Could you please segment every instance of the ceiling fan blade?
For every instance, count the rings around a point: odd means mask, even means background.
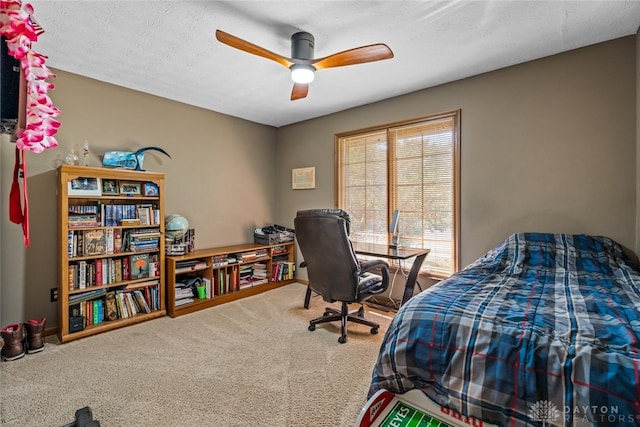
[[[240,50],[275,61],[288,68],[294,63],[292,60],[249,42],[237,37],[220,30],[216,30],[216,37],[218,41]]]
[[[291,95],[291,101],[299,99],[304,98],[307,96],[309,88],[309,84],[294,83],[294,84]]]
[[[312,65],[317,69],[336,67],[358,64],[393,58],[394,54],[388,46],[384,44],[374,44],[372,45],[364,46],[344,51],[322,58],[312,61]]]

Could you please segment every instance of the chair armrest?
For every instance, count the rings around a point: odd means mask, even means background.
[[[382,277],[382,283],[385,290],[389,283],[389,265],[387,261],[380,259],[372,259],[374,260],[367,261],[360,264],[361,271],[370,271],[375,269],[379,269]]]
[[[360,263],[360,284],[358,288],[358,293],[357,298],[358,302],[362,302],[372,296],[383,292],[389,287],[389,266],[386,261],[379,259],[372,260]],[[362,280],[366,277],[378,277],[372,282],[363,284]],[[379,270],[379,272],[373,272],[370,270]]]

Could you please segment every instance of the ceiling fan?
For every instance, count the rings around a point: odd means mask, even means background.
[[[294,83],[291,95],[291,101],[307,97],[309,85],[313,80],[315,71],[320,69],[352,65],[393,58],[393,53],[386,44],[374,44],[355,48],[336,53],[322,58],[314,59],[314,36],[307,32],[297,32],[291,36],[291,57],[290,59],[220,30],[216,30],[216,37],[218,41],[243,51],[275,61],[291,70],[291,76]]]

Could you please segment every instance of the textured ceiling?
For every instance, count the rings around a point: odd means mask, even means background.
[[[32,0],[35,18],[46,31],[33,48],[49,57],[47,65],[58,69],[268,125],[282,126],[565,51],[636,33],[640,25],[640,0],[580,1],[182,1],[70,1]],[[290,56],[290,35],[301,30],[315,35],[315,58],[364,45],[385,42],[396,56],[389,60],[317,71],[307,98],[290,102],[292,84],[289,71],[278,63],[231,48],[215,40],[216,28],[285,56]]]

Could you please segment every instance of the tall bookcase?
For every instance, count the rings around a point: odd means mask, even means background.
[[[164,265],[164,174],[151,172],[63,165],[58,170],[59,264],[59,336],[62,343],[166,315],[164,287],[165,280]]]
[[[165,256],[167,278],[167,310],[170,317],[175,317],[264,292],[294,282],[295,263],[296,251],[294,242],[271,244],[247,244],[197,250],[181,256]],[[196,292],[199,286],[201,293]]]

